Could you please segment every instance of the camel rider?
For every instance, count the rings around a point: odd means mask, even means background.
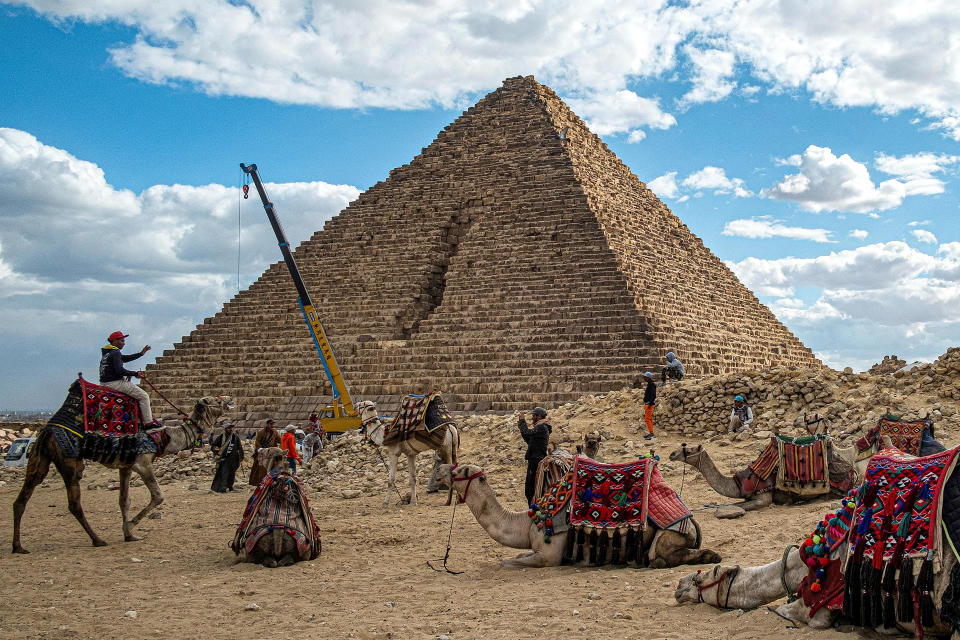
[[[752,423],[754,417],[751,408],[745,402],[743,396],[737,395],[734,400],[734,406],[730,415],[730,422],[729,427],[731,432],[737,432],[749,428]]]
[[[138,386],[129,381],[128,377],[143,378],[143,370],[131,371],[124,368],[123,364],[139,358],[151,349],[150,345],[145,345],[138,354],[123,355],[121,351],[125,344],[125,339],[128,335],[116,330],[108,336],[108,344],[101,349],[102,355],[99,368],[99,384],[130,396],[139,402],[142,423],[149,428],[163,426],[153,419],[149,395]]]
[[[673,351],[666,353],[667,366],[661,370],[661,382],[664,386],[669,378],[670,379],[681,381],[685,372],[682,364]]]
[[[524,412],[520,412],[518,426],[521,436],[528,446],[525,456],[527,463],[525,486],[525,493],[528,504],[532,503],[535,488],[537,468],[541,460],[546,457],[550,434],[552,433],[552,427],[547,420],[547,411],[541,407],[537,407],[531,411],[533,423],[532,427],[527,426]]]

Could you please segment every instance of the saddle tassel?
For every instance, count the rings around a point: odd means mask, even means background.
[[[622,537],[619,528],[614,530],[611,546],[612,551],[611,554],[611,563],[617,565],[621,564],[620,557],[621,559],[621,549]]]
[[[889,500],[882,512],[882,520],[878,539],[875,544],[872,560],[870,564],[869,581],[864,582],[869,600],[869,609],[865,605],[864,610],[869,610],[869,614],[864,616],[869,626],[878,628],[883,622],[883,596],[882,591],[883,553],[885,549],[885,542],[888,537],[894,508],[896,500]]]
[[[585,540],[585,532],[583,526],[576,528],[576,539],[577,547],[575,561],[578,564],[583,562],[584,558],[584,551],[583,547]]]
[[[564,562],[567,563],[573,561],[576,541],[576,530],[571,527],[568,531],[565,543],[563,558]]]
[[[917,577],[917,589],[920,599],[920,618],[919,622],[924,626],[933,626],[934,622],[934,603],[931,594],[934,588],[933,564],[932,560],[933,552],[931,548],[927,553],[927,557],[924,559]]]
[[[597,562],[598,534],[595,528],[590,532],[590,542],[589,563],[596,566]]]
[[[911,489],[904,501],[902,518],[897,531],[897,541],[891,561],[892,565],[900,571],[897,584],[899,621],[908,622],[913,621],[913,604],[911,592],[913,587],[913,559],[904,557],[905,549],[912,521],[912,511],[921,488],[918,482]]]
[[[637,559],[636,538],[636,532],[633,527],[628,527],[626,532],[625,553],[625,562],[628,563],[635,561]]]
[[[866,485],[862,492],[862,498],[857,502],[865,508],[857,527],[854,551],[847,568],[845,579],[845,588],[843,610],[857,625],[862,625],[862,612],[863,586],[861,581],[862,563],[866,540],[866,534],[869,528],[873,513],[872,505],[878,492],[878,486],[873,483]]]
[[[597,559],[597,564],[601,565],[606,564],[607,558],[607,553],[610,540],[609,535],[606,529],[600,531],[598,536],[599,540]]]

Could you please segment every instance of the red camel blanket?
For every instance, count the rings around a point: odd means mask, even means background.
[[[922,441],[922,435],[925,428],[932,424],[929,418],[915,421],[904,421],[889,414],[879,419],[878,424],[857,441],[858,452],[862,453],[873,448],[878,449],[881,445],[879,443],[884,435],[889,436],[893,446],[903,452],[914,456],[919,455]]]
[[[119,437],[125,435],[136,434],[139,428],[139,405],[137,401],[127,395],[109,388],[94,384],[80,378],[82,388],[84,424],[85,432]]]
[[[302,483],[295,477],[284,471],[268,473],[260,483],[249,499],[231,547],[238,555],[241,548],[250,553],[262,537],[275,529],[283,529],[296,540],[300,555],[314,560],[320,553],[321,543],[319,529],[314,520]]]
[[[914,457],[892,448],[884,449],[872,458],[866,472],[864,486],[876,485],[876,497],[867,504],[864,495],[871,495],[863,490],[858,498],[855,515],[858,526],[857,534],[851,537],[850,554],[862,537],[864,557],[873,557],[875,544],[884,544],[882,555],[884,561],[890,560],[898,541],[898,530],[903,519],[909,515],[908,528],[905,537],[904,557],[926,557],[929,552],[934,552],[937,560],[942,557],[941,526],[942,490],[956,463],[958,447],[926,457]],[[915,486],[918,487],[911,509],[905,508],[905,503]],[[892,509],[889,522],[885,523],[882,514]]]

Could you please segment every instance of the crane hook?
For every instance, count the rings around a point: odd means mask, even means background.
[[[244,199],[248,199],[249,195],[249,185],[247,184],[243,184],[242,187],[243,197]]]

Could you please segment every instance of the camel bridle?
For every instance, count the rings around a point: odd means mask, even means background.
[[[700,582],[695,579],[693,584],[697,587],[698,593],[698,602],[707,602],[703,596],[704,591],[715,586],[717,586],[715,607],[719,608],[728,609],[728,605],[730,594],[732,590],[732,585],[740,570],[740,566],[736,565],[721,572],[719,576],[716,576],[716,572],[719,566],[714,569],[715,580],[705,583]],[[727,582],[726,595],[723,600],[723,604],[720,603],[722,587],[724,582]],[[699,569],[696,575],[703,575]]]
[[[454,464],[451,468],[451,487],[453,486],[452,483],[465,481],[467,483],[462,495],[458,495],[457,504],[465,504],[469,490],[473,480],[475,479],[484,477],[486,473],[482,470],[468,476],[456,477],[454,473],[458,465]]]

